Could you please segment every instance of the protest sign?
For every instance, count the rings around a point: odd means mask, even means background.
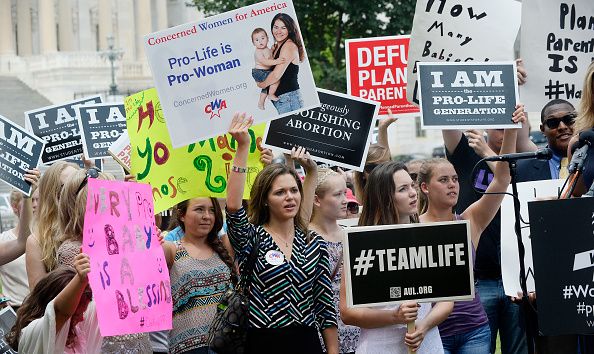
[[[410,35],[355,39],[345,40],[347,84],[347,94],[380,102],[381,106],[379,113],[380,117],[388,116],[388,108],[395,115],[420,112],[418,108],[407,101],[406,96],[407,72],[407,61]]]
[[[65,161],[68,162],[75,164],[80,168],[87,168],[84,161],[83,160],[82,155],[78,155],[80,156],[75,156],[71,158],[66,159]],[[94,165],[94,167],[100,170],[104,170],[102,168],[102,160],[100,159],[94,159],[96,160],[91,160]]]
[[[516,296],[521,290],[519,278],[520,270],[517,239],[515,232],[515,220],[513,198],[511,195],[505,195],[501,207],[501,270],[505,294],[509,296]],[[534,201],[543,198],[556,197],[560,189],[563,184],[564,180],[544,180],[540,181],[524,182],[517,184],[518,193],[518,197],[520,204],[520,213],[523,220],[529,223],[528,202]],[[524,260],[525,268],[525,274],[528,291],[535,291],[532,252],[532,246],[530,236],[530,230],[527,226],[522,228],[522,239],[525,250]],[[509,186],[507,192],[512,194],[512,187]]]
[[[376,122],[380,103],[327,90],[318,89],[321,106],[282,118],[271,121],[267,124],[264,141],[266,147],[277,148],[286,153],[290,153],[291,149],[298,146],[304,147],[311,155],[314,160],[358,171],[363,171],[372,132]]]
[[[39,165],[45,141],[30,133],[7,118],[0,115],[0,154],[0,179],[28,196],[31,194],[31,185],[24,180],[24,175],[26,170],[35,168]]]
[[[385,305],[410,300],[425,302],[453,300],[468,300],[474,297],[473,267],[470,234],[470,225],[468,221],[454,221],[452,222],[355,227],[345,229],[344,252],[344,273],[347,292],[347,303],[349,307],[361,307]]]
[[[418,104],[417,69],[415,65],[419,62],[466,62],[505,61],[514,59],[513,49],[520,25],[521,17],[521,4],[514,0],[483,1],[473,0],[458,0],[454,1],[440,0],[417,0],[411,33],[410,48],[408,54],[408,62],[407,97],[409,102]]]
[[[180,202],[194,197],[207,196],[222,198],[226,197],[227,180],[232,164],[236,147],[236,141],[228,134],[215,137],[179,148],[173,148],[158,97],[156,89],[149,89],[125,98],[127,126],[131,147],[131,173],[136,176],[136,181],[151,184],[156,213],[162,211]],[[250,128],[251,143],[248,158],[246,187],[244,191],[244,198],[249,200],[250,190],[256,176],[263,167],[259,160],[261,149],[260,145],[265,126],[261,125]]]
[[[297,17],[291,0],[285,0],[281,2],[267,1],[234,10],[193,23],[186,24],[144,36],[145,49],[171,137],[173,147],[177,148],[221,134],[226,133],[235,111],[241,111],[253,116],[256,123],[263,122],[319,106],[315,85],[297,22]],[[258,81],[270,84],[268,93],[279,98],[274,107],[257,86]],[[269,60],[275,59],[271,52],[278,45],[280,58],[286,58],[285,62]],[[272,31],[274,24],[281,30]]]
[[[579,106],[584,80],[588,66],[594,58],[594,0],[568,0],[566,1],[522,1],[521,57],[525,64],[529,78],[521,88],[522,100],[528,111],[540,111],[545,104],[554,99],[563,99],[572,103],[575,107]]]
[[[9,306],[8,306],[0,310],[0,354],[17,354],[17,351],[11,348],[6,341],[5,335],[9,333],[16,322],[16,314],[14,310]]]
[[[514,124],[511,120],[518,98],[516,70],[515,62],[505,63],[422,63],[418,64],[419,74],[418,78],[420,94],[422,125],[423,129],[433,129],[520,128],[522,124]]]
[[[49,164],[53,162],[82,154],[83,152],[81,137],[76,114],[76,107],[82,105],[102,102],[101,97],[97,95],[57,105],[49,106],[25,112],[25,117],[26,127],[37,136],[46,142],[42,156],[42,163]]]
[[[559,200],[537,201],[528,203],[534,265],[539,331],[546,335],[581,334],[594,334],[594,277],[594,204],[591,197]]]
[[[87,159],[103,158],[110,157],[108,149],[121,135],[126,129],[125,109],[123,104],[119,103],[100,103],[76,107],[78,124],[81,132],[84,154]]]
[[[166,330],[172,328],[172,298],[169,274],[162,247],[157,237],[150,186],[141,183],[100,180],[89,178],[87,200],[83,234],[83,251],[89,255],[92,265],[89,280],[93,293],[101,335],[108,336]]]
[[[122,166],[126,173],[130,173],[131,169],[131,153],[130,138],[126,129],[122,134],[108,149],[108,153],[113,157],[116,162]]]

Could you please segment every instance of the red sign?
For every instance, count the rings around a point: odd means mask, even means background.
[[[393,114],[418,113],[420,109],[407,101],[406,97],[408,52],[410,36],[396,36],[356,39],[346,40],[346,49],[347,89],[350,95],[381,102],[379,116],[386,116],[389,107]]]

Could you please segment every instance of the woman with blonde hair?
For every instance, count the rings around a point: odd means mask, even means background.
[[[63,185],[73,173],[79,169],[76,165],[62,161],[58,161],[48,168],[39,180],[39,198],[36,207],[32,237],[29,237],[26,244],[26,264],[28,281],[30,289],[34,289],[36,282],[57,266],[56,252],[58,245],[61,226],[58,216],[58,207],[60,203],[60,193]]]

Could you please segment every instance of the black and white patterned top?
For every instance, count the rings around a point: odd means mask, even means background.
[[[270,236],[261,225],[255,226],[249,223],[245,209],[241,208],[235,213],[227,213],[228,237],[239,260],[241,269],[253,247],[257,234],[259,238],[258,256],[254,267],[250,289],[250,326],[256,328],[279,328],[297,325],[316,327],[320,330],[337,325],[331,284],[327,246],[322,237],[312,232],[308,243],[304,233],[296,227],[291,257],[289,261],[285,259],[278,265],[271,264],[269,255],[283,253]]]

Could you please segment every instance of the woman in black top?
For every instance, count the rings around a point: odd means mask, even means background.
[[[286,61],[282,64],[276,65],[266,80],[258,83],[258,87],[265,88],[278,81],[279,85],[275,93],[279,99],[276,101],[272,101],[279,114],[285,113],[297,110],[303,107],[303,102],[299,88],[298,79],[299,63],[304,60],[305,54],[300,34],[294,20],[288,15],[284,13],[279,13],[272,18],[271,26],[271,30],[276,43],[272,46],[274,59],[281,57]]]

